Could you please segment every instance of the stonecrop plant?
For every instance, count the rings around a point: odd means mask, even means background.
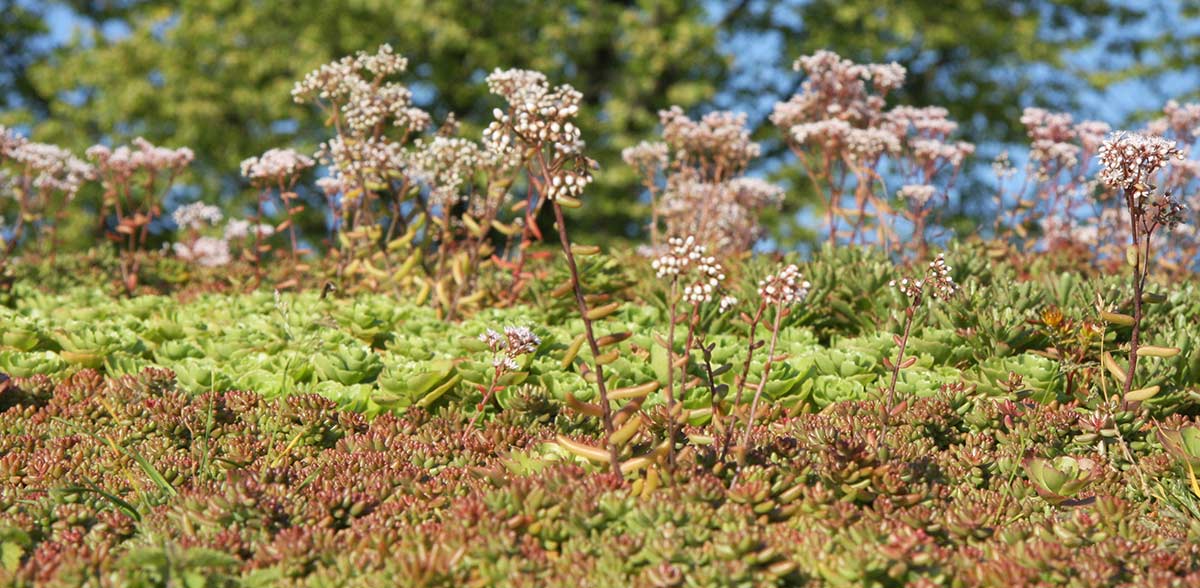
[[[799,93],[775,105],[770,121],[779,129],[816,194],[822,197],[828,243],[867,243],[868,232],[875,230],[874,243],[887,247],[900,247],[906,230],[916,242],[916,253],[923,258],[934,214],[947,204],[966,157],[975,153],[973,144],[950,140],[958,127],[944,108],[899,106],[887,109],[887,96],[904,83],[906,72],[899,64],[857,64],[829,51],[821,51],[797,59],[793,68],[807,74]],[[887,191],[889,177],[901,184],[892,194]],[[908,221],[908,227],[897,226],[897,217]]]
[[[1200,104],[1168,103],[1163,117],[1132,133],[1031,106],[1021,116],[1028,152],[996,160],[995,220],[971,235],[954,234],[948,217],[975,150],[942,106],[888,104],[907,80],[897,64],[858,64],[824,50],[795,61],[805,80],[757,132],[739,112],[662,109],[657,140],[624,143],[623,159],[642,183],[626,204],[649,198],[645,230],[622,243],[582,243],[600,171],[583,111],[591,96],[530,69],[463,72],[463,82],[487,84],[485,121],[432,120],[439,108],[402,83],[409,62],[387,45],[321,65],[293,86],[296,108],[320,109],[329,134],[312,155],[282,145],[242,161],[252,202],[183,186],[195,154],[135,139],[129,147],[92,146],[85,160],[0,126],[0,586],[496,585],[767,586],[1200,586],[1200,298],[1196,219]],[[782,253],[762,221],[813,194],[820,202],[825,245]],[[108,246],[70,254],[58,235],[67,208],[92,205]],[[801,186],[762,180],[769,146],[786,146],[803,173]]]
[[[1129,245],[1125,256],[1131,267],[1132,316],[1109,312],[1104,317],[1114,323],[1131,327],[1127,371],[1117,378],[1123,389],[1124,402],[1147,400],[1159,391],[1158,387],[1133,388],[1138,360],[1142,356],[1169,358],[1178,354],[1181,349],[1146,345],[1142,340],[1143,304],[1158,297],[1147,295],[1146,285],[1154,255],[1154,239],[1156,230],[1170,234],[1184,221],[1184,205],[1169,192],[1158,192],[1154,183],[1159,173],[1174,160],[1184,158],[1184,154],[1172,140],[1149,134],[1118,132],[1108,137],[1098,151],[1101,166],[1100,179],[1108,188],[1117,192],[1123,200],[1124,208],[1120,217],[1128,223]]]
[[[698,121],[692,120],[677,106],[659,113],[663,142],[643,142],[622,152],[623,159],[641,175],[642,182],[651,200],[650,239],[652,248],[661,247],[660,234],[671,236],[687,235],[712,251],[724,255],[748,252],[763,234],[758,219],[763,210],[780,205],[783,195],[781,188],[757,178],[746,176],[747,169],[761,154],[760,144],[751,141],[745,114],[722,111],[708,113]]]
[[[57,228],[83,184],[94,177],[94,168],[59,146],[29,141],[11,129],[0,126],[0,193],[9,196],[3,200],[7,206],[0,206],[0,274],[28,232],[41,245],[43,253],[53,258],[58,249]]]
[[[186,147],[175,149],[157,146],[139,137],[129,146],[124,145],[113,148],[103,145],[96,145],[87,149],[87,155],[94,163],[96,172],[104,191],[100,214],[107,236],[120,250],[120,282],[128,294],[133,294],[138,287],[140,270],[147,253],[146,249],[151,224],[162,215],[162,202],[180,175],[195,158],[194,153]]]

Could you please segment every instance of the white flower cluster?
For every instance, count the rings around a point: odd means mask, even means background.
[[[0,127],[0,161],[7,159],[21,166],[32,178],[32,186],[40,190],[61,192],[71,201],[85,182],[95,177],[95,171],[93,167],[75,156],[69,151],[54,145],[27,141],[23,138]]]
[[[936,193],[936,187],[926,184],[910,184],[902,186],[898,192],[898,196],[909,203],[910,208],[917,209],[923,208],[932,200]]]
[[[176,256],[184,260],[206,267],[218,267],[226,265],[232,260],[228,242],[223,239],[201,236],[189,244],[181,242],[176,242],[172,246]]]
[[[832,52],[823,50],[800,58],[794,64],[795,71],[803,71],[808,75],[799,92],[786,102],[776,104],[771,120],[778,128],[789,129],[801,124],[825,120],[840,120],[859,128],[867,128],[878,122],[888,93],[904,84],[906,70],[898,64],[856,64]]]
[[[317,156],[320,163],[330,167],[333,179],[342,186],[356,186],[359,182],[380,184],[390,181],[390,172],[407,170],[410,164],[410,154],[399,144],[382,137],[352,138],[346,139],[339,135],[321,144]]]
[[[886,96],[903,84],[906,72],[899,64],[856,64],[827,50],[797,59],[795,69],[804,71],[807,76],[799,92],[786,102],[777,103],[770,119],[790,139],[793,149],[799,151],[801,146],[818,146],[836,162],[845,162],[851,168],[874,169],[886,160],[893,160],[903,169],[909,184],[934,184],[938,174],[955,175],[967,157],[975,152],[974,144],[949,140],[959,125],[950,119],[946,108],[898,106],[886,111]]]
[[[593,177],[588,171],[561,170],[552,177],[546,191],[547,198],[552,201],[564,196],[570,198],[579,199],[588,185],[592,183]]]
[[[572,121],[579,113],[582,94],[567,84],[551,88],[543,74],[525,70],[495,70],[487,79],[489,90],[508,101],[509,110],[494,109],[494,120],[483,132],[483,142],[488,149],[497,153],[508,154],[519,146],[530,147],[552,145],[556,153],[564,155],[581,154],[584,145],[580,130]]]
[[[173,220],[178,227],[185,229],[199,230],[206,225],[215,225],[223,219],[223,214],[218,207],[200,202],[196,202],[176,208],[172,215]]]
[[[253,157],[243,160],[241,164],[241,172],[244,177],[254,180],[287,181],[306,169],[314,165],[313,159],[289,148],[282,149],[274,148],[267,151],[258,157]]]
[[[115,150],[103,145],[94,145],[87,150],[87,156],[96,162],[99,170],[103,175],[119,178],[127,178],[140,171],[155,174],[162,171],[179,172],[194,160],[194,154],[191,149],[185,147],[174,149],[156,146],[139,136],[132,142],[132,146],[119,146]]]
[[[711,301],[716,290],[725,279],[724,268],[716,261],[715,257],[706,255],[706,247],[698,243],[693,235],[685,238],[673,237],[668,240],[668,252],[653,261],[651,265],[659,278],[668,277],[672,279],[683,276],[690,282],[684,287],[683,300],[690,304],[699,304]]]
[[[355,135],[367,135],[379,125],[389,122],[395,126],[419,132],[431,125],[431,117],[423,110],[413,107],[411,92],[401,84],[383,81],[389,76],[403,73],[407,68],[407,59],[394,53],[390,45],[384,44],[373,54],[361,52],[322,66],[306,75],[292,90],[293,99],[298,103],[315,102],[331,102],[339,107],[345,124]]]
[[[946,265],[943,254],[938,254],[936,258],[930,262],[923,279],[914,279],[904,278],[898,281],[894,280],[890,282],[891,286],[899,289],[904,295],[918,305],[925,295],[932,300],[946,300],[957,294],[958,286],[950,275],[951,267]]]
[[[1184,153],[1179,149],[1174,141],[1158,136],[1141,133],[1131,133],[1119,131],[1108,137],[1099,150],[1098,155],[1102,167],[1099,177],[1109,188],[1130,191],[1139,202],[1153,187],[1151,183],[1152,175],[1163,167],[1170,159],[1184,159]]]
[[[1154,134],[1165,135],[1169,132],[1174,133],[1175,137],[1187,143],[1189,139],[1200,138],[1200,103],[1191,103],[1181,104],[1174,100],[1170,100],[1164,107],[1164,117],[1151,122],[1148,126],[1148,131]]]
[[[267,224],[256,224],[244,219],[230,219],[226,225],[224,232],[224,238],[227,240],[239,240],[244,239],[252,235],[256,232],[260,238],[264,237],[268,237],[274,234],[274,226]]]
[[[669,176],[659,207],[670,233],[694,235],[698,242],[707,243],[720,252],[749,250],[762,232],[757,216],[768,207],[777,207],[783,201],[783,188],[757,178],[739,177],[719,182],[698,181],[689,169]]]
[[[492,366],[509,371],[514,371],[520,368],[515,359],[521,355],[533,353],[541,343],[540,338],[527,327],[517,327],[509,326],[504,328],[503,335],[489,328],[478,337],[495,355]]]
[[[1031,143],[1030,159],[1038,164],[1038,175],[1043,179],[1047,179],[1062,170],[1070,170],[1078,165],[1081,157],[1095,152],[1099,147],[1103,139],[1110,131],[1110,127],[1105,123],[1088,120],[1075,124],[1070,114],[1055,113],[1039,108],[1025,108],[1020,121],[1025,127]]]
[[[409,162],[411,166],[410,173],[413,178],[427,186],[430,191],[430,203],[446,210],[460,200],[460,188],[474,177],[477,170],[489,167],[495,162],[495,155],[481,148],[478,143],[463,138],[443,136],[436,136],[427,141],[420,140],[415,143],[415,148]]]
[[[669,251],[652,262],[652,267],[656,272],[657,278],[678,276],[682,274],[692,262],[699,260],[703,252],[697,245],[693,236],[689,236],[685,238],[671,237],[668,241]]]
[[[764,303],[770,305],[774,304],[785,305],[795,304],[804,300],[808,295],[811,283],[806,281],[795,264],[790,264],[777,274],[768,275],[759,282],[758,294]]]

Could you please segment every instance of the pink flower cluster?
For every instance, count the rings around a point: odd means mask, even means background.
[[[0,126],[0,163],[11,160],[19,169],[17,176],[30,182],[30,186],[39,191],[49,191],[58,192],[65,196],[68,201],[73,198],[85,182],[95,178],[95,171],[93,167],[75,156],[69,151],[55,145],[29,141],[7,128]],[[9,181],[17,181],[18,177],[12,177]]]
[[[761,146],[751,140],[745,114],[720,111],[710,113],[697,120],[689,119],[678,106],[659,112],[663,142],[644,142],[623,151],[623,158],[638,170],[653,199],[655,232],[659,218],[665,222],[667,233],[692,235],[697,241],[719,252],[745,251],[752,247],[762,233],[757,217],[766,208],[779,205],[783,196],[782,188],[759,179],[743,177],[749,163],[761,154]],[[664,177],[661,186],[658,177],[661,173]]]
[[[186,147],[175,149],[157,146],[138,136],[133,141],[131,146],[119,146],[115,150],[103,145],[94,145],[86,151],[87,156],[95,162],[102,175],[128,178],[141,170],[153,174],[163,171],[178,173],[188,166],[195,158],[193,151]]]

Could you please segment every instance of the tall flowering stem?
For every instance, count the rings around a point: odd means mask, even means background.
[[[766,343],[756,339],[757,328],[761,321],[767,308],[767,304],[761,300],[753,317],[743,313],[742,318],[748,325],[748,340],[746,356],[741,373],[736,381],[736,389],[731,408],[723,426],[724,432],[720,456],[721,461],[725,459],[732,443],[733,429],[735,419],[734,408],[741,404],[746,384],[748,380],[753,358],[755,351]]]
[[[261,156],[244,160],[241,165],[242,175],[250,180],[259,191],[256,215],[254,219],[254,248],[252,258],[255,267],[256,285],[261,279],[261,254],[268,250],[261,241],[264,233],[259,226],[264,218],[264,204],[272,190],[276,190],[288,219],[273,229],[277,232],[286,226],[291,244],[292,277],[277,287],[295,286],[299,284],[299,249],[294,216],[295,208],[291,205],[296,196],[293,190],[301,175],[305,170],[314,166],[315,162],[310,158],[290,149],[270,149]]]
[[[1109,136],[1098,152],[1101,165],[1100,179],[1110,188],[1118,191],[1123,198],[1130,225],[1130,247],[1132,254],[1127,257],[1133,264],[1132,282],[1133,296],[1129,364],[1124,379],[1124,404],[1141,397],[1132,394],[1135,373],[1141,351],[1141,323],[1143,316],[1144,291],[1151,261],[1154,232],[1161,228],[1172,232],[1183,220],[1184,206],[1168,193],[1155,195],[1155,175],[1171,160],[1185,157],[1174,141],[1159,136],[1136,133],[1117,132]],[[1157,348],[1154,355],[1169,356],[1179,351]]]
[[[666,345],[667,357],[667,387],[665,391],[668,419],[668,433],[671,443],[668,452],[669,463],[673,468],[675,463],[675,444],[681,412],[675,393],[674,377],[677,366],[681,373],[679,398],[683,397],[687,387],[687,373],[700,305],[712,300],[714,292],[725,278],[724,270],[714,257],[706,255],[707,249],[692,236],[684,237],[673,237],[668,240],[668,252],[651,263],[659,278],[669,279],[668,317],[669,321]],[[680,318],[678,314],[679,288],[681,281],[685,281],[682,301],[690,306],[687,318],[688,329],[683,356],[677,361],[675,357],[675,328]]]
[[[142,252],[145,248],[150,225],[161,213],[161,201],[170,190],[175,180],[194,159],[194,153],[188,148],[170,149],[156,146],[139,137],[133,141],[132,147],[122,146],[113,149],[99,144],[87,150],[87,156],[95,162],[97,173],[104,186],[103,212],[110,207],[115,211],[116,221],[109,234],[109,239],[118,244],[122,257],[121,265],[122,282],[127,294],[133,294],[137,286]]]
[[[477,411],[469,421],[466,432],[473,431],[477,420],[482,413],[495,392],[499,390],[498,382],[503,375],[514,372],[521,368],[516,359],[523,355],[535,353],[542,340],[527,327],[505,327],[503,335],[491,329],[486,330],[479,338],[491,350],[493,370],[491,380],[478,406]]]
[[[905,311],[905,322],[902,336],[893,335],[894,341],[898,347],[896,359],[884,358],[883,363],[891,372],[883,418],[883,433],[885,433],[895,407],[895,392],[900,370],[912,366],[916,361],[915,357],[905,358],[904,354],[917,311],[925,301],[948,300],[957,294],[958,286],[950,275],[951,267],[946,265],[943,254],[939,254],[929,265],[923,278],[904,278],[898,281],[893,280],[890,286],[898,288],[908,301]]]
[[[593,357],[593,365],[605,435],[604,441],[611,471],[621,472],[619,449],[613,438],[615,429],[613,412],[609,399],[600,345],[595,334],[594,322],[616,311],[616,305],[591,308],[584,293],[574,250],[567,230],[563,206],[577,208],[583,205],[579,198],[592,180],[591,170],[595,164],[584,155],[580,129],[572,122],[579,111],[582,95],[568,84],[551,88],[543,74],[525,70],[497,70],[487,77],[489,89],[508,101],[508,110],[494,110],[495,119],[483,133],[483,144],[490,151],[502,157],[520,157],[530,186],[531,207],[526,214],[534,214],[548,201],[554,214],[555,226],[571,277],[571,287],[584,328],[584,335]],[[534,224],[537,218],[527,216],[526,226]]]
[[[33,228],[49,234],[44,245],[53,263],[57,250],[57,227],[82,185],[95,176],[93,168],[66,150],[54,145],[32,142],[0,125],[0,195],[10,193],[17,204],[17,213],[6,242],[3,237],[4,218],[0,215],[0,272],[21,241],[27,223],[35,223]]]
[[[760,281],[758,292],[761,302],[761,308],[774,308],[774,316],[771,325],[771,337],[766,360],[752,400],[748,420],[737,450],[738,470],[744,465],[749,448],[750,437],[754,424],[758,405],[768,380],[775,357],[776,345],[784,316],[790,313],[790,307],[806,299],[811,285],[803,276],[796,265],[792,264],[782,269],[779,273],[768,276]],[[736,483],[736,472],[732,483]]]

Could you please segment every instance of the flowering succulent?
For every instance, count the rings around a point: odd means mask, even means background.
[[[241,172],[244,177],[254,180],[275,183],[284,182],[290,184],[295,176],[314,165],[313,159],[289,148],[274,148],[264,152],[261,156],[245,159],[241,164]]]
[[[801,302],[806,298],[812,283],[806,281],[795,264],[790,264],[775,274],[769,275],[760,280],[758,287],[758,295],[765,304],[772,305],[791,305]]]
[[[644,142],[623,152],[626,162],[637,169],[651,198],[651,243],[659,247],[659,225],[664,224],[668,235],[688,234],[715,252],[734,253],[748,251],[761,235],[758,216],[764,209],[781,204],[784,191],[779,187],[759,179],[743,176],[749,163],[760,155],[761,147],[751,140],[745,115],[722,111],[712,112],[697,121],[688,118],[679,107],[659,112],[663,142]],[[661,185],[658,178],[661,172],[663,179]]]
[[[184,229],[197,230],[220,223],[224,215],[218,207],[201,202],[197,202],[178,207],[172,214],[172,218],[177,226]]]
[[[781,131],[811,181],[824,198],[829,243],[836,244],[839,236],[838,215],[851,225],[849,241],[865,240],[869,218],[875,218],[877,240],[881,245],[899,240],[889,218],[888,194],[879,194],[886,172],[900,177],[903,187],[897,193],[904,205],[899,214],[908,221],[920,256],[925,254],[927,225],[938,204],[946,201],[966,157],[974,153],[974,145],[949,139],[958,127],[944,108],[899,106],[886,110],[886,97],[904,83],[906,70],[897,64],[857,64],[827,50],[797,59],[793,68],[807,74],[799,92],[787,101],[777,103],[770,119]],[[852,198],[852,206],[842,203]]]
[[[503,335],[489,328],[479,336],[479,340],[485,343],[494,355],[493,366],[510,371],[520,369],[515,359],[520,356],[535,352],[541,342],[540,338],[527,327],[518,327],[508,326],[503,329]]]
[[[1141,201],[1154,187],[1153,176],[1169,162],[1176,159],[1185,159],[1183,153],[1174,142],[1162,137],[1141,133],[1133,133],[1119,131],[1109,136],[1099,148],[1098,155],[1101,166],[1099,177],[1110,188],[1131,193],[1136,200]]]
[[[914,306],[919,306],[924,299],[935,300],[947,300],[956,295],[959,289],[950,274],[952,268],[945,263],[944,254],[939,253],[928,265],[925,276],[919,279],[915,278],[903,278],[899,280],[891,280],[890,286],[897,288],[903,295],[912,301]]]

